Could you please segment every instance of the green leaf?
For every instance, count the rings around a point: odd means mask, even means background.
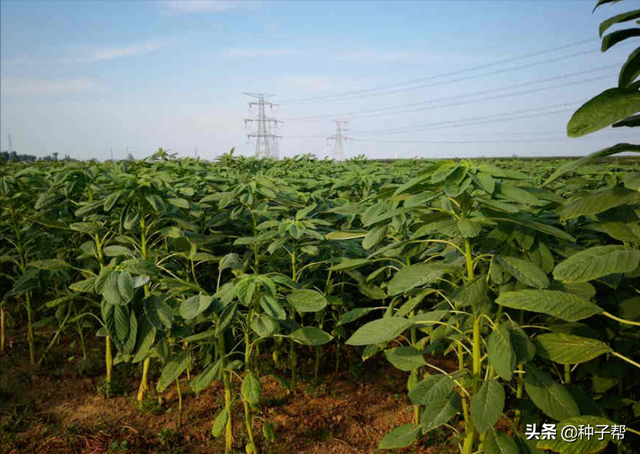
[[[612,124],[640,111],[640,93],[637,89],[629,88],[611,88],[594,97],[578,109],[573,115],[567,125],[567,133],[569,137],[580,137],[604,128]]]
[[[209,308],[213,301],[213,297],[206,295],[199,294],[201,295],[195,295],[182,302],[179,309],[180,315],[182,317],[186,320],[190,320],[194,318],[204,311]]]
[[[456,270],[451,265],[424,263],[414,265],[406,266],[398,271],[389,282],[388,287],[388,293],[393,296],[407,291],[411,289],[428,283],[432,283],[436,282],[446,274]]]
[[[95,285],[96,277],[90,277],[90,278],[80,281],[74,283],[69,286],[70,289],[79,292],[93,293]]]
[[[314,290],[306,289],[302,290],[296,290],[288,294],[286,298],[288,303],[298,311],[302,313],[309,312],[318,312],[327,306],[327,299],[320,293]]]
[[[596,246],[577,253],[557,265],[553,272],[555,279],[568,283],[574,283],[585,282],[615,273],[623,273],[630,272],[636,269],[640,263],[640,250],[627,249],[624,246],[612,245],[606,246]]]
[[[511,342],[511,333],[510,326],[506,323],[502,323],[499,328],[491,333],[488,339],[487,350],[489,362],[493,367],[498,375],[508,381],[512,379],[514,369],[515,369],[517,357]]]
[[[128,304],[130,302],[133,295],[133,281],[130,274],[126,272],[112,272],[108,274],[107,273],[102,290],[102,294],[106,301],[113,305],[120,306]]]
[[[487,435],[484,444],[484,454],[519,454],[520,452],[516,443],[513,438],[503,433],[499,433],[492,429]]]
[[[215,329],[216,336],[221,336],[224,332],[231,324],[237,313],[238,304],[230,304],[225,307],[220,315],[217,323]]]
[[[421,428],[419,425],[413,424],[405,424],[395,428],[385,435],[378,445],[378,449],[390,449],[401,448],[409,446],[415,442],[420,434]]]
[[[598,340],[566,334],[561,334],[549,333],[537,336],[534,341],[538,355],[545,358],[561,364],[577,364],[589,361],[605,353],[611,352],[610,346]]]
[[[601,435],[600,435],[598,426],[604,426],[609,427],[613,425],[613,422],[605,418],[597,416],[576,416],[564,420],[556,425],[557,434],[561,434],[566,426],[579,427],[593,427],[595,430],[595,436],[589,438],[585,436],[576,438],[573,442],[564,441],[561,436],[557,436],[555,440],[540,440],[536,443],[538,448],[547,450],[563,454],[587,454],[598,453],[604,450],[612,438],[609,430]]]
[[[636,145],[627,143],[620,143],[613,146],[597,151],[577,160],[573,160],[566,163],[559,167],[543,184],[543,187],[554,181],[561,176],[591,162],[595,159],[600,157],[604,157],[624,152],[640,152],[640,145]]]
[[[411,325],[410,321],[404,318],[396,317],[388,317],[381,319],[375,320],[364,325],[357,330],[346,342],[347,345],[352,345],[356,346],[383,343],[395,339],[406,329]]]
[[[143,301],[143,305],[144,311],[152,324],[159,330],[166,330],[170,329],[174,321],[171,309],[163,299],[155,295],[152,295]]]
[[[72,267],[63,260],[55,259],[46,259],[44,260],[40,260],[29,262],[28,265],[30,267],[34,267],[42,270],[53,271],[58,271],[67,269]]]
[[[283,305],[280,301],[273,297],[269,295],[262,295],[259,302],[260,306],[264,310],[266,314],[277,320],[286,320],[286,313]]]
[[[483,190],[490,194],[493,194],[495,189],[495,181],[493,177],[489,174],[485,173],[477,173],[477,177],[479,184]]]
[[[357,308],[344,313],[338,321],[336,325],[343,325],[355,321],[374,310],[376,308]]]
[[[530,339],[526,332],[515,322],[509,322],[510,324],[511,343],[517,357],[516,363],[526,363],[530,361],[534,358],[536,351],[535,344]]]
[[[548,287],[550,283],[548,278],[545,272],[532,262],[513,257],[499,256],[497,258],[507,271],[515,277],[519,281],[528,286],[543,289]]]
[[[418,367],[427,365],[421,352],[415,348],[410,346],[401,347],[385,350],[385,355],[388,361],[394,366],[400,370],[405,371],[410,371]]]
[[[345,240],[362,238],[366,236],[367,232],[356,232],[338,231],[334,231],[324,236],[328,240]]]
[[[271,317],[265,314],[261,314],[252,320],[251,327],[259,336],[263,338],[270,337],[277,333],[279,329],[279,324]]]
[[[496,303],[508,307],[515,309],[519,309],[548,314],[566,321],[578,321],[604,311],[600,307],[585,300],[577,295],[561,291],[547,290],[523,290],[517,291],[505,292],[496,299]]]
[[[133,253],[127,247],[115,245],[111,245],[113,246],[108,246],[103,249],[103,254],[108,257],[129,256],[133,257]]]
[[[104,211],[107,212],[111,210],[116,203],[119,198],[123,193],[123,191],[115,191],[110,194],[106,197],[104,198],[103,205]]]
[[[640,46],[637,49],[633,51],[629,57],[620,70],[620,74],[618,77],[618,86],[622,88],[627,87],[633,83],[640,75]]]
[[[473,396],[471,400],[471,416],[477,430],[482,433],[486,432],[494,426],[503,414],[505,402],[505,392],[503,386],[495,380],[489,380],[483,382],[482,386]]]
[[[455,391],[451,391],[444,399],[436,398],[430,401],[426,408],[422,412],[420,419],[423,433],[424,433],[437,428],[451,420],[454,416],[460,412],[460,397]]]
[[[328,270],[335,271],[341,271],[354,270],[365,265],[370,262],[366,259],[344,259],[341,263],[331,266]]]
[[[627,189],[622,186],[616,186],[599,192],[593,193],[575,200],[562,208],[559,212],[560,217],[564,220],[577,218],[580,216],[585,216],[594,215],[622,205],[640,200],[640,193]]]
[[[318,346],[326,344],[332,340],[333,336],[318,328],[309,326],[301,328],[295,331],[288,336],[298,343],[305,345]]]
[[[537,205],[539,202],[538,198],[529,192],[519,187],[518,187],[500,183],[496,185],[496,194],[516,202],[521,203],[527,205]]]
[[[201,374],[200,374],[192,380],[190,382],[190,386],[194,392],[199,393],[207,387],[220,375],[221,369],[221,361],[219,360],[215,362],[208,365]]]
[[[640,18],[640,10],[635,10],[623,13],[614,16],[606,20],[601,23],[599,29],[599,34],[601,38],[605,31],[613,25],[624,22],[630,21],[635,19]]]
[[[608,34],[602,38],[601,51],[605,52],[616,44],[625,40],[629,38],[636,37],[640,37],[640,29],[636,28],[631,28],[629,29],[618,30]]]
[[[135,347],[133,351],[135,355],[132,361],[134,363],[140,362],[148,357],[156,337],[157,328],[151,324],[147,316],[143,316],[137,330],[137,338]]]
[[[554,380],[551,375],[534,367],[532,364],[528,364],[525,372],[525,389],[528,395],[536,406],[548,416],[559,421],[574,417],[579,415],[579,409],[577,404],[569,392]]]
[[[367,233],[363,240],[362,245],[365,250],[369,250],[370,249],[379,243],[385,238],[387,231],[387,225],[380,225],[375,227]]]
[[[159,380],[156,387],[158,392],[162,392],[170,385],[175,382],[184,371],[189,367],[191,360],[189,352],[184,351],[169,360],[163,369]]]
[[[212,429],[212,435],[216,438],[222,435],[224,431],[228,421],[229,417],[226,408],[223,408],[217,416],[214,422]]]
[[[457,221],[457,227],[460,233],[463,238],[473,238],[478,236],[482,231],[482,227],[477,223],[469,219],[464,218]]]
[[[259,380],[256,375],[250,372],[244,377],[241,388],[241,393],[244,399],[248,402],[253,405],[257,405],[259,403],[262,392],[262,386]]]
[[[612,125],[612,128],[627,127],[640,127],[640,115],[632,115]],[[636,150],[630,150],[633,151],[638,151]]]
[[[134,290],[132,277],[130,273],[126,271],[123,271],[118,274],[118,291],[122,299],[128,303],[133,299]]]
[[[167,201],[168,202],[172,205],[176,207],[185,209],[189,209],[189,203],[186,199],[180,198],[168,198]]]
[[[409,399],[413,405],[429,405],[438,400],[447,400],[449,395],[453,390],[455,385],[454,381],[448,376],[443,374],[439,374],[430,376],[418,383],[408,394]]]

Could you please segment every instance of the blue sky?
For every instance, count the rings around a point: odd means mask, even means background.
[[[563,132],[573,110],[593,95],[616,84],[618,70],[635,43],[622,43],[605,53],[599,53],[598,25],[604,19],[628,9],[628,2],[606,6],[591,14],[595,0],[416,1],[105,1],[1,1],[0,6],[0,144],[7,150],[7,136],[11,133],[15,151],[43,156],[55,152],[78,158],[108,159],[112,147],[116,158],[124,158],[126,148],[139,159],[162,147],[190,157],[197,145],[200,156],[211,160],[235,147],[238,152],[249,156],[255,147],[248,141],[244,119],[252,117],[244,91],[277,94],[269,100],[283,103],[267,113],[286,122],[278,128],[280,156],[314,153],[319,157],[332,156],[332,147],[324,138],[336,133],[332,118],[350,120],[346,156],[389,157],[437,157],[582,155],[631,136],[628,131],[604,131],[583,139],[567,139]],[[419,83],[365,93],[369,96],[323,97],[417,80],[452,72],[459,73]],[[472,68],[591,39],[556,51],[478,70]],[[413,113],[401,106],[418,103]],[[313,121],[296,121],[308,117],[323,117]],[[346,113],[371,111],[369,116]],[[402,130],[415,124],[426,127]],[[304,103],[286,102],[307,99]]]

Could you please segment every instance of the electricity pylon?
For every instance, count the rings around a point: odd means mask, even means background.
[[[276,96],[272,95],[259,93],[243,93],[258,99],[258,101],[248,103],[251,109],[254,106],[258,106],[258,118],[245,119],[245,126],[249,123],[257,122],[257,129],[253,132],[247,135],[248,138],[255,138],[255,157],[266,157],[278,159],[278,145],[276,139],[281,138],[280,136],[273,134],[272,129],[275,131],[277,124],[282,122],[266,115],[264,107],[269,106],[272,110],[276,104],[265,101],[265,96]]]
[[[348,131],[347,121],[338,121],[334,120],[337,126],[335,135],[327,137],[327,145],[330,140],[334,140],[333,159],[337,161],[344,161],[345,157],[343,145],[343,142],[351,138],[345,136],[341,133]]]

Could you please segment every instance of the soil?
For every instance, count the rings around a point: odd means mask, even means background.
[[[224,404],[222,384],[215,382],[198,395],[189,390],[187,376],[182,376],[183,424],[178,427],[178,397],[175,386],[168,388],[160,397],[152,390],[141,406],[135,399],[141,373],[141,364],[119,364],[115,366],[113,382],[122,387],[123,395],[107,397],[97,391],[103,381],[102,339],[89,339],[90,360],[81,372],[77,345],[61,343],[52,350],[35,374],[29,373],[27,344],[10,339],[6,352],[0,359],[0,454],[107,453],[123,453],[211,454],[224,453],[224,441],[211,436],[212,423]],[[396,426],[413,422],[413,409],[406,396],[407,373],[396,370],[380,355],[361,363],[357,349],[342,350],[341,367],[346,370],[335,373],[335,350],[326,348],[322,356],[330,370],[322,371],[317,384],[313,379],[313,349],[301,349],[302,374],[295,389],[288,391],[273,374],[288,378],[288,370],[263,371],[261,379],[263,390],[261,403],[254,408],[256,443],[261,454],[362,454],[386,452],[375,449],[383,436]],[[421,439],[419,445],[393,452],[422,454],[455,452],[455,446],[448,443],[448,431],[434,431]],[[233,410],[234,454],[244,453],[247,441],[242,404],[237,400]],[[276,439],[270,444],[262,435],[261,430],[263,420],[273,424]],[[159,363],[153,359],[150,377],[159,378]],[[439,367],[448,368],[455,365],[440,362]],[[271,364],[270,355],[260,363]],[[239,393],[239,383],[234,383],[234,391]]]

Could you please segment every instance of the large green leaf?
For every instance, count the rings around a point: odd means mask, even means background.
[[[560,291],[550,290],[523,290],[517,291],[505,292],[496,299],[496,303],[510,308],[519,309],[548,314],[566,321],[578,321],[604,311],[600,307],[585,300],[579,296],[574,294]]]
[[[229,417],[227,410],[224,407],[217,416],[212,427],[212,435],[217,438],[223,433],[228,421]]]
[[[587,216],[594,215],[625,204],[635,202],[640,200],[640,193],[627,189],[622,186],[616,186],[611,188],[579,198],[564,206],[559,212],[560,217],[564,220],[577,218],[581,216]]]
[[[253,405],[258,405],[262,392],[262,386],[259,380],[256,375],[251,372],[249,372],[244,378],[242,383],[241,390],[242,395],[246,401]]]
[[[261,314],[255,317],[251,323],[251,327],[253,331],[257,333],[259,336],[264,338],[272,336],[279,331],[279,326],[278,322],[271,317],[265,314]]]
[[[450,265],[440,264],[427,264],[422,263],[414,265],[408,266],[401,269],[397,272],[388,284],[388,293],[391,295],[396,295],[407,291],[413,288],[426,284],[436,282],[446,274],[455,271],[455,268]]]
[[[346,342],[346,344],[355,346],[377,344],[393,340],[411,325],[410,321],[404,318],[398,317],[387,317],[369,322],[358,329]]]
[[[190,386],[194,392],[198,393],[205,389],[214,380],[218,378],[221,372],[221,361],[219,360],[215,362],[210,364],[205,368],[203,372],[189,382]]]
[[[366,259],[345,259],[340,263],[336,264],[329,268],[332,271],[342,271],[353,270],[363,266],[370,262]]]
[[[421,426],[414,424],[406,424],[397,427],[385,435],[378,445],[378,449],[391,449],[407,447],[414,443],[417,439],[421,431]]]
[[[498,432],[494,430],[490,430],[484,443],[484,454],[519,454],[520,452],[516,443],[512,437],[504,433]]]
[[[318,328],[310,326],[298,329],[289,335],[293,340],[304,345],[318,346],[326,344],[332,340],[333,336]]]
[[[627,60],[622,67],[619,74],[619,87],[627,87],[633,83],[640,75],[640,46],[631,53]]]
[[[195,295],[182,302],[179,310],[181,317],[187,320],[191,320],[201,313],[208,309],[213,301],[213,297],[206,295],[199,294],[201,295]]]
[[[317,312],[323,309],[327,304],[326,298],[320,293],[314,290],[306,289],[301,290],[296,290],[287,295],[287,302],[299,312],[303,313],[308,312]]]
[[[384,225],[379,225],[375,227],[367,233],[363,240],[362,245],[365,250],[369,250],[370,249],[379,243],[385,238],[387,231],[387,224],[382,224]]]
[[[624,246],[612,245],[607,246],[596,246],[583,251],[578,252],[557,265],[553,272],[555,279],[567,283],[574,283],[587,282],[614,273],[624,273],[633,271],[640,265],[640,250],[627,249]]]
[[[628,29],[618,30],[608,34],[602,38],[601,51],[605,52],[616,44],[625,40],[629,38],[636,37],[640,37],[640,28],[632,28]]]
[[[534,340],[538,355],[545,358],[561,364],[576,364],[589,361],[605,353],[611,352],[610,346],[598,340],[566,334],[547,333],[537,336]]]
[[[491,333],[488,339],[487,348],[488,358],[491,365],[495,369],[496,373],[508,381],[512,378],[516,363],[517,358],[511,340],[511,331],[510,326],[506,323],[502,323],[499,328]]]
[[[579,409],[577,404],[569,392],[554,380],[551,375],[534,367],[530,364],[526,366],[525,377],[525,389],[528,395],[536,406],[548,416],[559,421],[577,416],[579,415]]]
[[[501,384],[494,380],[487,380],[482,385],[478,391],[473,396],[471,400],[471,416],[476,428],[480,433],[484,433],[493,427],[503,414],[505,402],[505,393],[504,388]]]
[[[580,137],[593,132],[597,131],[640,111],[640,93],[636,88],[611,88],[594,97],[582,106],[574,113],[567,126],[567,133],[569,137]]]
[[[169,360],[163,369],[159,380],[156,387],[158,392],[162,392],[170,385],[178,379],[179,377],[189,366],[191,362],[191,357],[188,351],[184,351]]]
[[[422,412],[420,419],[423,433],[424,433],[437,428],[451,420],[454,416],[460,412],[460,396],[454,391],[450,391],[446,397],[441,399],[440,398],[432,400]]]
[[[599,29],[599,34],[601,38],[605,31],[613,25],[624,22],[630,21],[635,19],[640,18],[640,10],[635,10],[623,13],[614,16],[606,20],[601,23]]]
[[[564,164],[557,169],[543,184],[544,187],[554,181],[561,176],[591,162],[595,159],[612,155],[624,152],[640,152],[640,145],[625,143],[620,143],[613,146],[597,151],[579,159],[570,161]]]
[[[517,280],[528,286],[543,289],[548,287],[550,283],[546,273],[536,265],[531,262],[514,257],[502,256],[497,256],[498,259],[508,272],[512,274]]]
[[[410,346],[401,347],[385,350],[385,355],[388,361],[397,368],[404,371],[410,371],[418,367],[427,365],[421,352],[415,348]]]
[[[609,428],[615,423],[601,416],[577,416],[566,419],[556,425],[556,431],[558,435],[555,439],[540,440],[536,443],[538,448],[547,450],[563,454],[587,454],[598,453],[604,450],[612,438],[610,430],[600,433],[602,431],[601,427]],[[592,427],[596,430],[594,436],[590,437],[585,436],[577,437],[571,441],[565,441],[561,435],[567,425],[574,428],[583,427]]]
[[[433,402],[440,400],[443,401],[448,399],[449,393],[454,389],[455,383],[448,375],[439,374],[430,376],[420,382],[408,392],[409,399],[413,405],[429,405]]]

